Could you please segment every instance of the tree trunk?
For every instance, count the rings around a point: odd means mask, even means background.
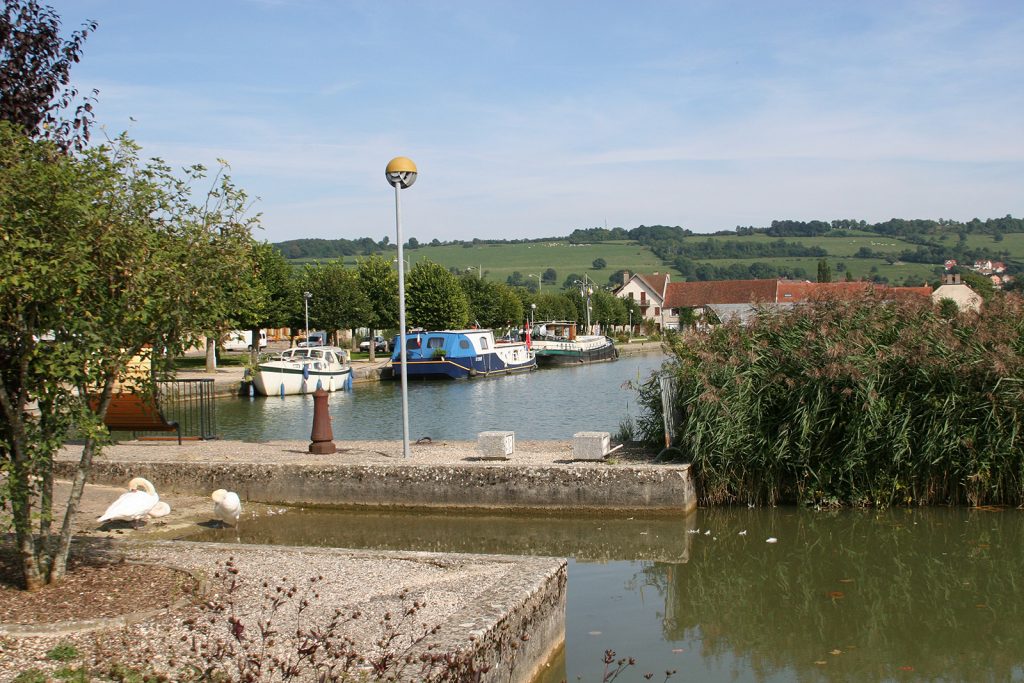
[[[91,467],[97,444],[95,437],[89,437],[84,446],[72,485],[57,546],[52,552],[47,580],[48,583],[55,583],[65,577],[72,533],[73,519],[78,510],[86,481]],[[104,418],[112,398],[114,378],[110,376],[105,382],[95,414],[101,422]]]
[[[217,371],[216,348],[217,344],[217,340],[215,335],[206,336],[206,364],[205,368],[207,373],[213,373]]]
[[[252,343],[251,342],[250,363],[253,369],[256,367],[261,349],[260,346],[262,341],[261,328],[252,328],[250,331]]]

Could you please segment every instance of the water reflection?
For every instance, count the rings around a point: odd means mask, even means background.
[[[1024,561],[1024,511],[927,510],[821,513],[790,509],[743,509],[700,510],[684,519],[633,519],[611,515],[584,518],[362,513],[315,510],[288,513],[242,524],[243,541],[395,549],[570,556],[565,651],[542,680],[601,680],[601,656],[608,647],[639,660],[637,671],[621,680],[642,680],[639,673],[679,669],[677,680],[728,681],[992,680],[1024,682],[1024,583],[1017,578]],[[206,539],[235,540],[231,530],[206,532]]]
[[[604,562],[616,560],[648,560],[674,563],[687,562],[692,515],[685,517],[656,517],[652,518],[611,516],[552,517],[536,515],[507,516],[431,513],[397,515],[372,512],[349,512],[319,509],[261,517],[243,524],[240,539],[247,543],[300,545],[375,549],[571,557],[588,562]],[[191,540],[220,540],[224,534],[220,529],[210,529]]]
[[[436,439],[475,439],[479,431],[512,429],[522,439],[570,439],[575,432],[592,430],[617,432],[622,418],[636,412],[635,392],[623,386],[624,382],[645,378],[664,361],[664,355],[654,353],[636,356],[626,356],[615,362],[544,370],[526,374],[482,380],[463,381],[413,382],[409,388],[410,426],[412,439],[427,436]],[[255,441],[309,438],[313,405],[312,396],[224,398],[216,404],[218,432],[222,438]],[[352,392],[336,392],[328,399],[335,439],[398,439],[402,437],[400,388],[396,382],[357,384]]]

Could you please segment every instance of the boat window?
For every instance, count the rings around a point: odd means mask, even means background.
[[[459,347],[462,349],[468,349],[470,348],[470,344],[468,340],[466,339],[460,339],[459,343]]]
[[[489,348],[488,345],[487,339],[484,337],[480,337],[479,339],[481,347],[481,349],[485,350]]]
[[[328,351],[325,355],[325,359],[326,359],[328,363],[333,363],[337,362],[333,353],[329,352]]]
[[[411,338],[406,340],[406,344],[407,350],[414,349],[420,349],[420,340],[417,336],[416,338]]]
[[[442,348],[444,345],[444,337],[428,337],[427,349],[433,349]]]
[[[314,358],[322,358],[323,356],[323,352],[316,350],[311,352],[311,356]]]

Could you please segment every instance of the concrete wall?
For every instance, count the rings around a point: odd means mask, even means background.
[[[290,463],[131,462],[95,462],[89,482],[119,486],[132,477],[141,476],[160,483],[160,491],[206,495],[219,487],[237,491],[244,500],[291,505],[413,507],[562,510],[567,511],[600,510],[690,511],[697,506],[689,465],[577,467],[496,465],[490,466],[414,465],[317,465]],[[71,478],[74,463],[56,462],[57,477]]]

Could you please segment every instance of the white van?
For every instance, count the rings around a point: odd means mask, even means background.
[[[250,330],[232,330],[227,335],[222,346],[225,351],[252,351],[252,334]],[[268,346],[266,330],[260,330],[259,348],[262,350]]]

